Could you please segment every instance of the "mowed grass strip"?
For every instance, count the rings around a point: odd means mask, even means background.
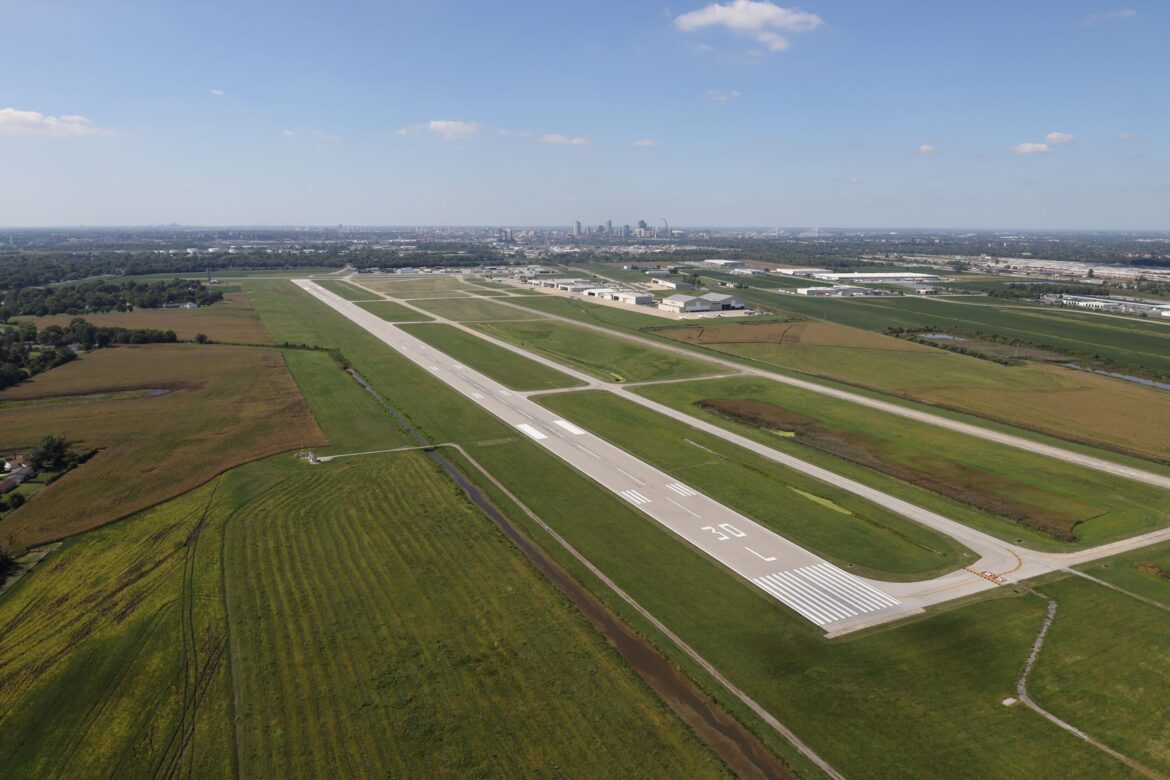
[[[6,517],[0,529],[6,547],[21,547],[58,539],[85,531],[186,492],[233,466],[297,447],[323,445],[325,441],[277,349],[217,345],[173,345],[157,344],[101,349],[0,393],[0,401],[91,396],[82,402],[0,408],[0,452],[29,449],[46,436],[60,436],[100,450],[92,459],[39,492],[35,499]],[[132,389],[150,391],[146,396],[100,398],[102,394]]]
[[[401,326],[405,331],[478,371],[514,390],[537,390],[567,388],[580,386],[584,383],[556,370],[460,330],[453,326],[438,323],[412,326]]]
[[[388,322],[415,322],[429,321],[433,319],[425,314],[414,310],[393,301],[365,301],[355,304]]]
[[[1047,549],[1084,547],[1155,529],[1170,521],[1170,495],[1166,491],[1007,446],[972,437],[775,382],[745,377],[636,388],[639,394],[794,455],[840,471],[846,463],[861,467],[848,469],[848,475],[887,490],[886,480],[874,481],[875,474],[886,475],[976,510],[979,516],[942,507],[943,512],[1010,541],[1021,541]],[[919,500],[915,494],[902,491],[907,500]]]
[[[1170,615],[1166,611],[1080,578],[1067,577],[1058,581],[1042,583],[1037,589],[1057,602],[1057,614],[1030,681],[1029,692],[1038,704],[1115,749],[1164,774],[1170,773],[1170,721],[1165,716],[1165,695],[1170,686]]]
[[[513,322],[475,323],[472,327],[494,337],[502,339],[605,380],[615,382],[634,382],[696,377],[720,372],[718,367],[614,336],[610,336],[552,320],[537,322]]]
[[[321,454],[330,454],[388,449],[401,446],[412,446],[416,443],[378,402],[327,353],[319,351],[285,350],[284,355],[290,371],[329,445],[318,450]]]
[[[595,632],[422,455],[397,455],[336,462],[280,484],[243,509],[228,528],[224,550],[239,706],[240,773],[248,777],[359,776],[545,775],[566,766],[583,775],[650,773],[669,776],[719,776],[723,770]]]
[[[1017,776],[1023,767],[1044,766],[1057,776],[1130,777],[1126,768],[1026,709],[1004,707],[1045,612],[1043,602],[1012,589],[997,589],[998,598],[951,606],[923,619],[830,643],[820,631],[611,494],[499,422],[293,285],[256,280],[247,287],[273,337],[345,348],[361,372],[435,441],[464,441],[476,459],[582,553],[848,776],[966,776],[974,765],[995,776]],[[675,662],[701,681],[705,675],[552,542],[518,510],[512,519],[547,544],[555,558],[634,624],[653,637]],[[775,751],[791,756],[791,747],[714,687],[714,695],[751,723]],[[955,723],[964,724],[963,739],[955,739]]]
[[[954,541],[833,486],[814,480],[741,448],[604,391],[586,391],[538,397],[537,402],[713,498],[742,513],[791,540],[856,573],[886,579],[923,579],[953,570],[973,561],[975,556]]]
[[[316,284],[332,292],[349,301],[354,301],[367,300],[376,296],[345,281],[339,280],[322,279],[316,280]]]
[[[246,296],[240,293],[228,293],[221,302],[196,309],[139,309],[129,312],[88,313],[77,316],[97,326],[143,329],[173,330],[180,339],[191,340],[201,333],[216,341],[255,344],[269,344],[268,335]],[[40,330],[49,325],[65,326],[76,317],[69,315],[55,315],[46,317],[29,318]]]
[[[482,298],[472,298],[458,299],[441,299],[413,300],[412,304],[440,317],[459,322],[514,320],[526,319],[540,319],[544,316],[534,312],[530,313]]]

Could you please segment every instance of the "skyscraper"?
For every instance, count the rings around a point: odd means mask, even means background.
[[[582,233],[582,227],[581,222],[578,220],[574,222],[573,229],[573,237],[580,237]]]

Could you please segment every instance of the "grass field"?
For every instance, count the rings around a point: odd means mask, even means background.
[[[887,480],[873,481],[874,472],[923,489],[978,511],[956,513],[953,506],[938,505],[938,511],[1006,539],[1054,549],[1056,538],[1077,543],[1063,548],[1089,546],[1158,528],[1170,519],[1170,496],[1165,491],[1051,459],[763,379],[731,378],[637,388],[638,393],[781,450],[889,491]],[[901,491],[911,502],[924,503],[916,491]],[[846,463],[860,467],[845,470]]]
[[[4,546],[17,548],[76,534],[186,492],[232,466],[292,448],[323,443],[321,433],[277,350],[262,348],[157,344],[100,350],[0,393],[0,403],[27,402],[0,408],[0,452],[30,448],[47,435],[57,435],[100,450],[90,461],[41,491],[34,500],[4,518],[0,531]],[[149,391],[126,396],[116,391]]]
[[[602,639],[423,455],[369,457],[312,468],[283,457],[242,467],[175,501],[67,544],[0,600],[0,758],[9,776],[123,777],[156,774],[229,777],[535,775],[570,766],[580,772],[713,777],[725,771],[621,661]]]
[[[995,299],[975,297],[952,300],[913,296],[862,299],[810,300],[797,296],[771,295],[767,301],[780,309],[872,331],[880,331],[887,327],[926,328],[963,332],[978,332],[1063,348],[1072,352],[1094,354],[1136,367],[1170,375],[1170,328],[1161,323],[1132,318],[1109,317],[1051,307],[1004,305]]]
[[[1165,692],[1170,689],[1170,613],[1079,578],[1069,577],[1055,582],[1047,582],[1037,589],[1057,601],[1058,612],[1030,684],[1030,692],[1041,706],[1155,770],[1170,774],[1170,723],[1165,716]]]
[[[349,301],[357,301],[368,300],[376,296],[365,290],[359,288],[343,280],[334,280],[324,279],[317,281],[317,284],[330,291]]]
[[[1170,440],[1159,432],[1170,423],[1170,393],[1126,382],[1050,365],[1005,366],[837,324],[805,320],[789,323],[760,321],[708,323],[657,329],[656,335],[747,359],[758,365],[806,373],[1016,425],[1057,436],[1102,445],[1158,459],[1170,459]]]
[[[173,330],[180,339],[192,340],[201,332],[214,341],[255,344],[269,343],[268,336],[244,294],[230,292],[221,303],[189,310],[177,309],[139,309],[131,312],[95,313],[77,315],[96,325],[103,326]],[[66,326],[75,317],[67,315],[55,315],[50,317],[29,318],[39,329],[49,325]]]
[[[1054,776],[1129,777],[1129,771],[1025,709],[1002,707],[1000,701],[1014,692],[1014,684],[1044,614],[1043,601],[1001,588],[1000,596],[951,607],[923,619],[830,643],[816,630],[622,502],[472,406],[469,402],[290,284],[250,281],[249,292],[275,339],[342,347],[360,371],[434,440],[463,441],[476,458],[586,556],[849,777],[970,776],[972,771],[1000,777],[1032,777],[1038,765]],[[707,678],[653,629],[613,597],[516,510],[513,519],[549,545],[558,560],[651,637],[697,680]],[[791,749],[724,695],[717,698],[756,726],[762,738],[776,751],[791,756]]]
[[[608,336],[563,323],[549,322],[512,322],[480,323],[473,325],[476,329],[608,381],[631,382],[695,377],[717,373],[719,368],[616,337]]]
[[[413,300],[413,304],[438,316],[459,322],[531,319],[543,318],[541,314],[522,311],[490,300],[473,298],[443,299]],[[513,297],[507,300],[514,301]]]
[[[844,491],[785,468],[712,435],[701,432],[604,391],[587,391],[540,397],[536,401],[713,498],[737,510],[795,542],[858,574],[886,579],[923,579],[950,571],[974,561],[974,555],[949,538],[925,528]]]
[[[451,276],[437,276],[433,277],[365,279],[360,280],[363,286],[385,293],[393,297],[411,297],[423,294],[447,294],[452,292],[477,291],[476,287]]]
[[[382,319],[391,322],[416,322],[432,320],[427,315],[408,308],[398,303],[386,300],[387,301],[365,301],[356,305],[376,315]]]
[[[426,324],[413,326],[404,326],[403,330],[513,390],[533,390],[556,389],[580,386],[584,383],[565,374],[460,330],[452,326],[443,324]]]

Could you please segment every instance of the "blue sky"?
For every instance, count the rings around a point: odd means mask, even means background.
[[[323,3],[199,0],[0,0],[0,225],[136,224],[452,224],[551,225],[667,219],[674,225],[1170,229],[1170,150],[1167,146],[1170,6],[1160,0],[985,2],[817,0],[797,5],[740,0],[723,2],[459,2],[440,0]]]

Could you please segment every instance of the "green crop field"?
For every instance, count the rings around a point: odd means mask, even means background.
[[[574,387],[584,384],[570,376],[451,326],[443,324],[425,324],[413,326],[403,326],[404,330],[434,347],[514,390],[538,390]]]
[[[386,300],[384,301],[364,301],[356,304],[360,307],[389,322],[410,322],[431,321],[430,317],[393,301]]]
[[[531,319],[543,318],[541,314],[533,312],[531,313],[485,299],[468,297],[461,299],[433,299],[412,301],[413,304],[440,317],[462,322]],[[509,296],[508,301],[515,300]]]
[[[423,455],[367,457],[313,468],[282,458],[242,467],[175,501],[69,543],[0,600],[0,758],[8,776],[126,777],[160,774],[259,777],[547,774],[562,765],[587,774],[646,772],[678,776],[720,776],[724,770],[596,633]]]
[[[323,288],[336,294],[349,301],[357,301],[366,300],[377,297],[368,291],[356,287],[344,281],[338,280],[318,280],[316,283]]]
[[[475,408],[465,399],[290,284],[249,282],[250,293],[274,339],[341,347],[364,375],[433,439],[466,442],[473,456],[590,560],[848,776],[969,776],[972,766],[998,777],[1024,777],[1030,767],[1043,766],[1055,776],[1129,777],[1129,770],[1027,710],[1003,707],[999,701],[1014,693],[1014,684],[1044,614],[1044,603],[1035,597],[982,599],[936,611],[929,617],[827,643],[820,632],[558,460]],[[644,632],[701,682],[708,678],[655,631],[616,599],[488,484],[512,519],[551,547],[552,554]],[[718,698],[755,727],[772,749],[791,758],[792,749],[721,693]],[[1000,588],[997,595],[1012,596],[1023,592]],[[956,739],[956,724],[962,724],[962,739]]]
[[[923,579],[942,574],[974,561],[974,556],[952,540],[835,487],[793,471],[746,450],[601,390],[542,396],[535,400],[570,420],[780,534],[858,574],[885,579]]]
[[[731,378],[706,381],[647,386],[635,390],[641,395],[722,426],[773,447],[889,491],[890,480],[873,481],[874,472],[914,485],[976,511],[954,511],[954,505],[940,504],[938,511],[1006,539],[1051,549],[1059,538],[1076,544],[1060,544],[1065,549],[1090,546],[1155,529],[1170,521],[1170,495],[1162,490],[1034,454],[763,379]],[[902,490],[904,498],[925,505],[918,492]]]
[[[693,377],[717,373],[719,368],[623,339],[585,330],[565,323],[548,321],[544,322],[510,322],[480,323],[473,326],[478,330],[581,370],[608,381],[631,382]]]

